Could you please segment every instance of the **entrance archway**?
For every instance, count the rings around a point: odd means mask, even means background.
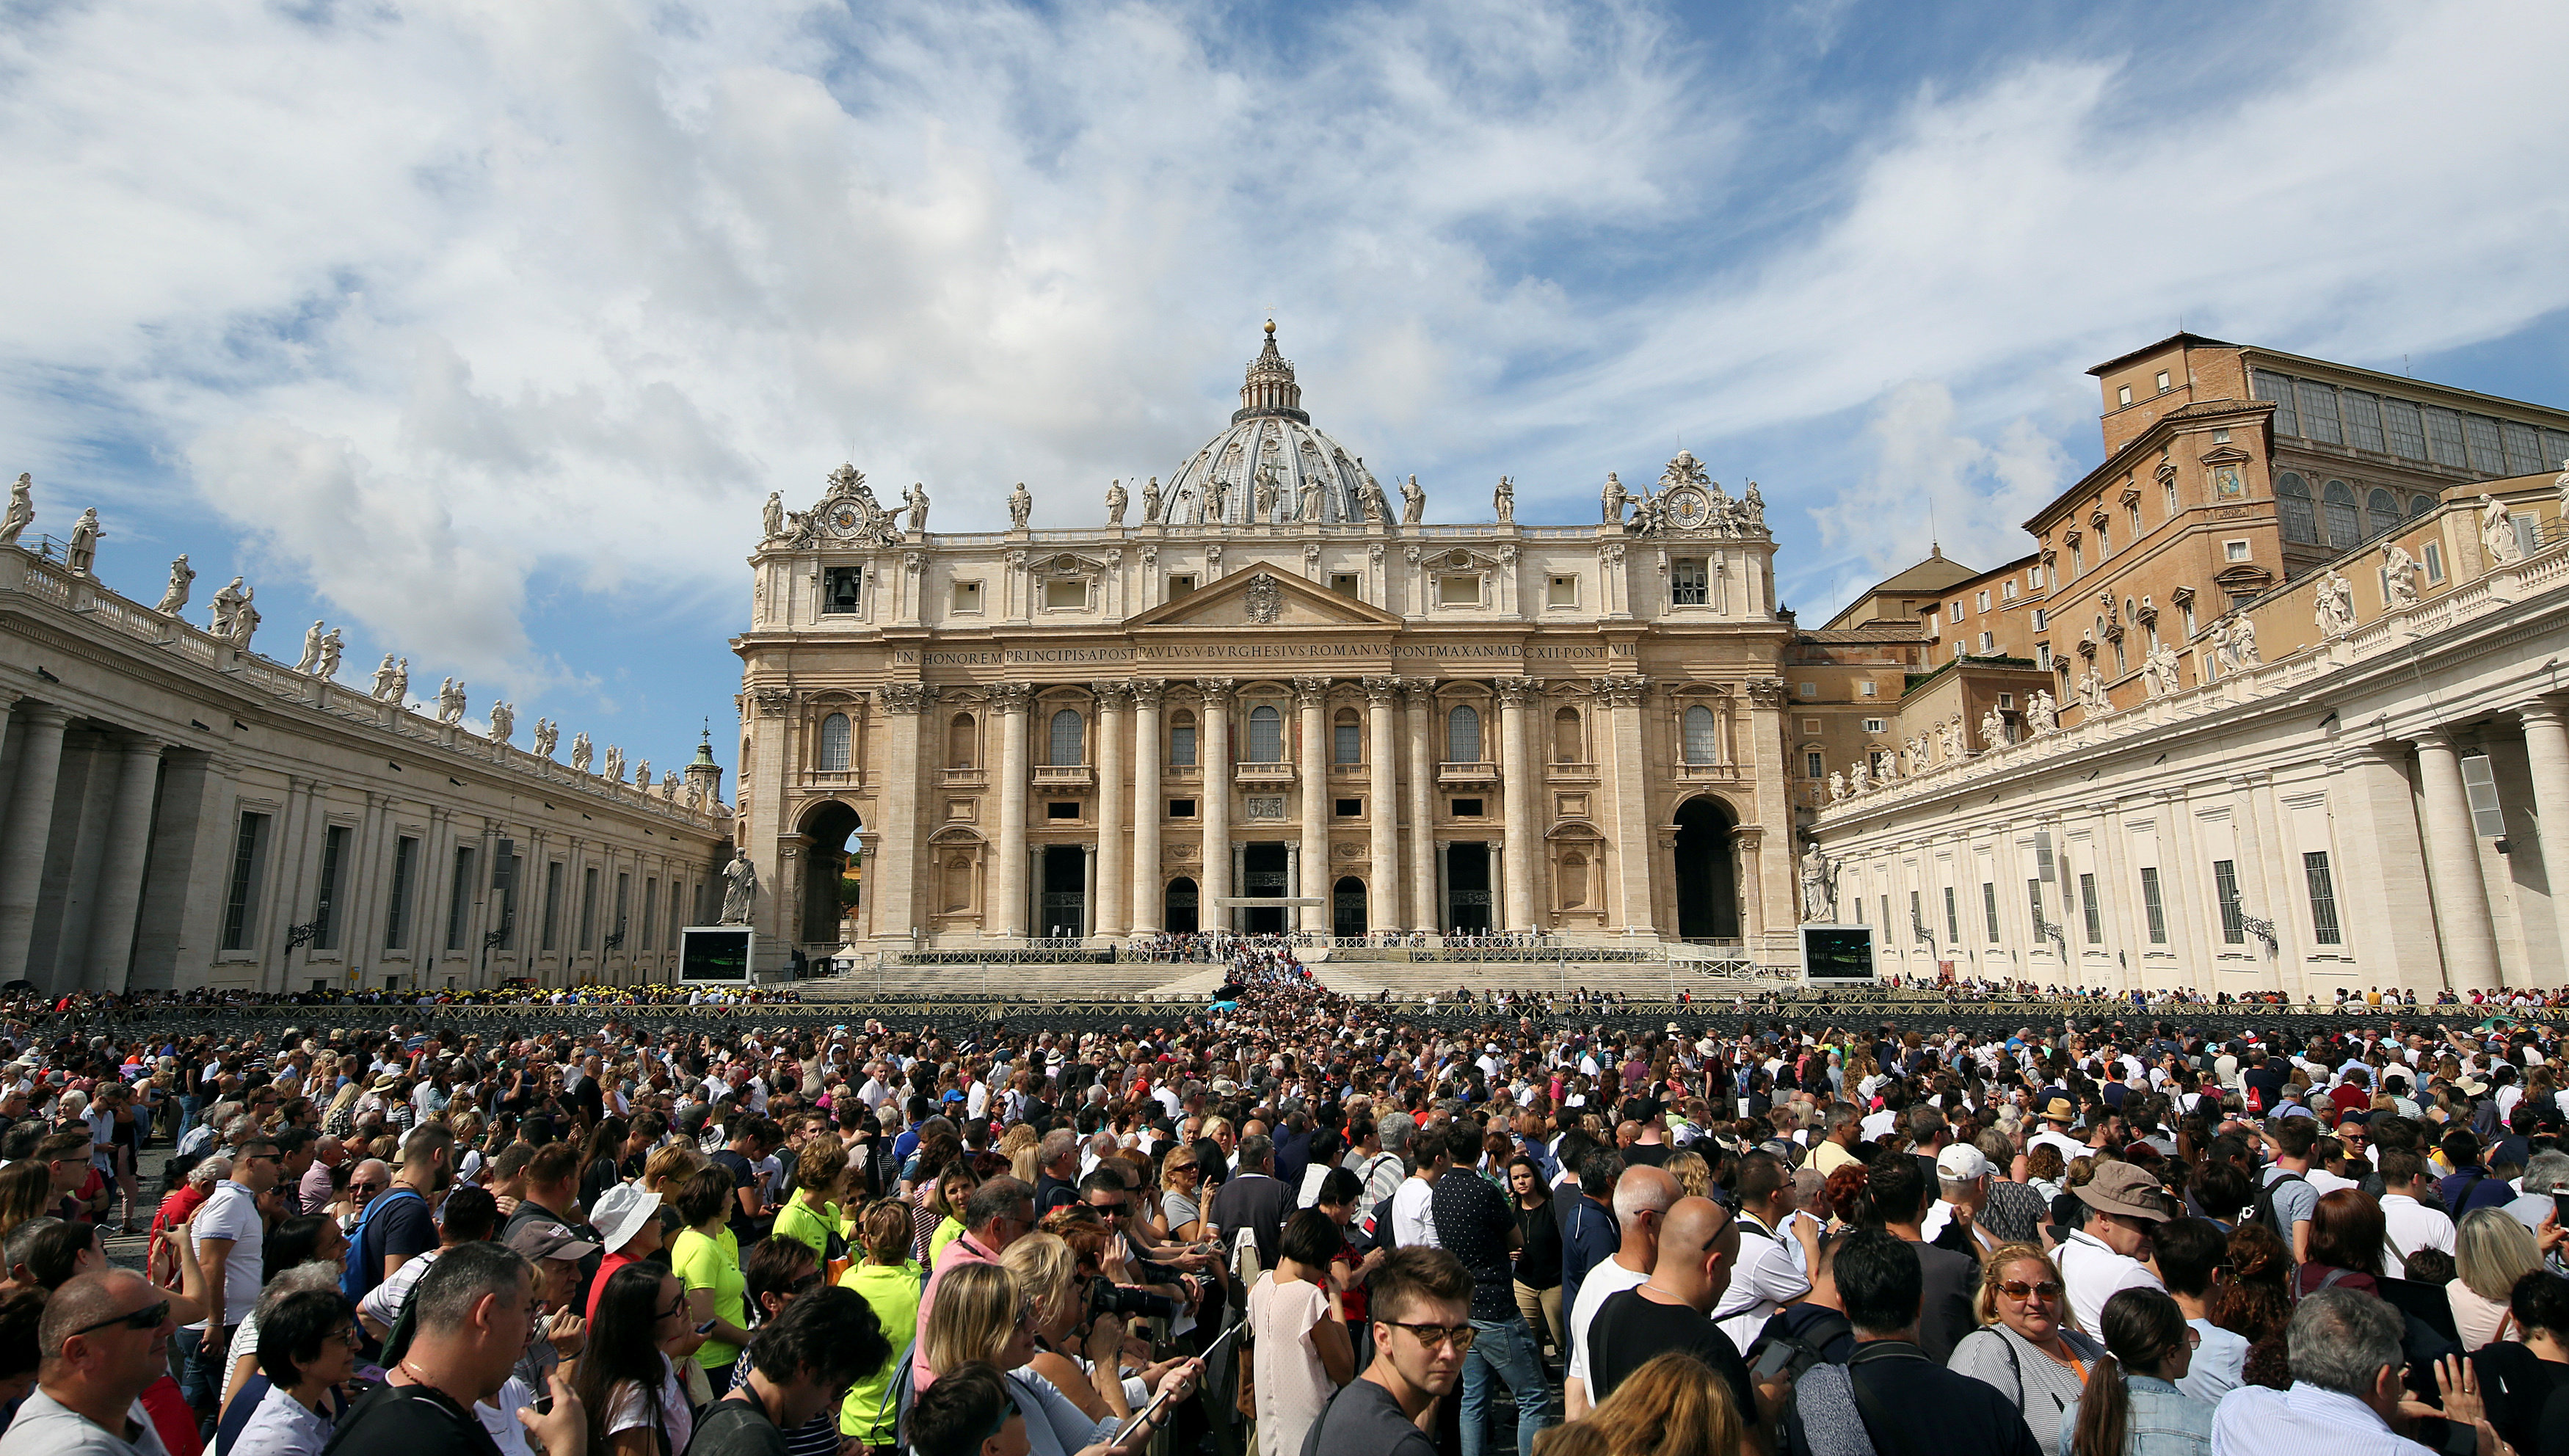
[[[1172,934],[1189,934],[1199,929],[1199,894],[1197,882],[1191,878],[1181,877],[1171,881],[1165,889],[1163,923],[1165,930]]]
[[[1084,937],[1087,932],[1087,899],[1086,894],[1087,852],[1084,847],[1073,845],[1044,846],[1041,862],[1040,920],[1036,933],[1048,937]]]
[[[815,806],[805,814],[799,831],[806,842],[799,939],[808,944],[825,942],[834,950],[839,946],[842,916],[857,914],[861,899],[862,862],[855,857],[860,845],[861,818],[852,808],[832,800]]]
[[[1732,846],[1733,816],[1715,799],[1698,797],[1687,800],[1676,812],[1677,837],[1673,851],[1679,936],[1688,940],[1737,940],[1741,934]]]
[[[1242,859],[1241,895],[1245,897],[1284,898],[1288,890],[1286,846],[1281,842],[1255,842],[1243,846]],[[1240,928],[1251,934],[1281,934],[1286,929],[1285,908],[1281,906],[1250,907],[1240,917]]]
[[[1445,845],[1447,906],[1447,931],[1458,933],[1479,933],[1491,930],[1493,923],[1489,845],[1480,842],[1458,841]]]
[[[1366,886],[1360,878],[1344,877],[1336,881],[1332,893],[1332,934],[1342,937],[1362,936],[1366,931]]]

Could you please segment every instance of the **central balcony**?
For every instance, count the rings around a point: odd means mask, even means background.
[[[1494,763],[1482,762],[1443,762],[1438,765],[1437,780],[1440,785],[1475,785],[1496,784],[1500,779],[1500,766]]]
[[[1087,789],[1094,784],[1094,772],[1088,765],[1036,765],[1032,770],[1034,787],[1045,789]]]
[[[1244,762],[1235,765],[1235,782],[1244,786],[1260,786],[1288,785],[1294,781],[1296,771],[1291,763],[1284,761]]]

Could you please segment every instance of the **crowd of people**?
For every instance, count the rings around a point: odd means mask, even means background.
[[[2563,1046],[2549,1026],[2513,1019],[2342,1029],[2279,1042],[2269,1024],[2128,1020],[2001,1034],[1777,1019],[1719,1034],[1643,1024],[1540,1025],[1508,996],[1470,1032],[1332,993],[1288,941],[1230,936],[1200,946],[1227,974],[1221,1000],[1192,1014],[1144,1004],[1118,1029],[663,1026],[608,1006],[593,1029],[520,1033],[411,1024],[246,1034],[19,1027],[0,1047],[0,1456],[745,1456],[1227,1453],[1846,1456],[1956,1450],[2081,1456],[2306,1449],[2557,1453],[2569,1445]],[[109,1259],[115,1234],[141,1233],[141,1269]]]

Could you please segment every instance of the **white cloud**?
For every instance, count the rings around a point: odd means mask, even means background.
[[[1876,459],[1862,482],[1841,491],[1832,503],[1808,511],[1823,547],[1859,556],[1872,567],[1869,580],[1904,567],[1940,546],[1948,556],[1986,569],[2027,552],[2030,544],[2020,524],[2076,477],[2077,467],[2057,443],[2024,417],[2006,423],[1994,444],[1958,431],[1953,394],[1939,381],[1908,381],[1881,398],[1865,428]]]

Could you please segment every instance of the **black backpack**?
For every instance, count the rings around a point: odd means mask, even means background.
[[[1852,1325],[1843,1313],[1813,1306],[1813,1317],[1797,1322],[1788,1308],[1771,1317],[1744,1356],[1752,1370],[1774,1345],[1784,1345],[1793,1350],[1782,1372],[1796,1381],[1810,1367],[1827,1361],[1824,1349],[1842,1337],[1852,1339]]]
[[[2307,1183],[2307,1179],[2298,1174],[2286,1173],[2280,1177],[2261,1184],[2256,1194],[2250,1216],[2251,1220],[2266,1227],[2283,1239],[2289,1252],[2292,1242],[2292,1231],[2288,1226],[2279,1224],[2274,1198],[2274,1191],[2287,1183]]]

